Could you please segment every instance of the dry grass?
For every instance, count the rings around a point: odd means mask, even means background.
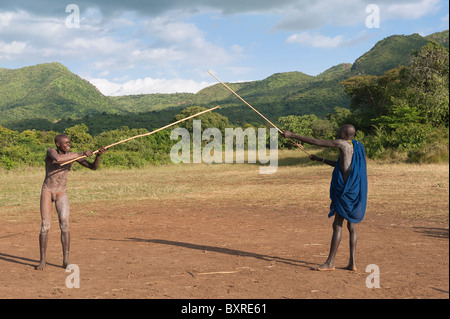
[[[154,200],[178,202],[197,200],[199,204],[219,206],[231,201],[254,206],[284,208],[288,209],[294,205],[299,205],[316,209],[326,209],[329,204],[328,194],[332,168],[326,165],[311,163],[300,151],[281,151],[280,156],[280,166],[274,175],[259,175],[259,165],[245,164],[191,164],[160,166],[143,169],[120,170],[110,169],[95,171],[80,169],[70,173],[68,184],[69,199],[75,211],[78,204],[93,203],[101,203],[109,205],[124,205],[128,202]],[[385,213],[387,205],[391,213],[410,217],[435,218],[448,222],[449,196],[449,168],[447,164],[414,165],[410,164],[379,164],[370,161],[368,165],[369,185],[369,206],[372,213]],[[0,181],[0,220],[18,221],[31,216],[39,219],[39,203],[40,191],[44,175],[43,169],[32,168],[21,171],[2,171]]]

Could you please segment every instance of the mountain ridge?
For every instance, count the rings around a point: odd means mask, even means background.
[[[0,125],[16,130],[35,129],[47,130],[54,129],[62,130],[63,126],[86,121],[96,126],[95,131],[103,130],[92,118],[102,119],[104,130],[118,127],[109,127],[107,122],[121,123],[133,127],[138,122],[141,126],[146,121],[136,121],[136,115],[149,118],[147,129],[153,129],[161,122],[168,122],[183,108],[194,105],[207,107],[221,105],[220,113],[228,117],[232,124],[256,123],[260,122],[256,114],[248,111],[245,105],[219,83],[206,88],[196,93],[154,94],[111,97],[104,96],[95,86],[73,73],[62,64],[55,62],[16,69],[0,68]],[[308,75],[299,71],[276,73],[262,80],[227,84],[235,91],[269,118],[275,121],[281,116],[314,114],[320,117],[332,112],[335,107],[348,107],[350,100],[340,83],[354,75],[380,75],[392,68],[408,64],[410,53],[419,50],[430,41],[435,41],[448,49],[448,30],[423,37],[417,34],[407,35],[394,35],[381,40],[370,50],[359,57],[353,64],[343,63],[333,66],[316,76]],[[155,120],[159,115],[165,118]]]

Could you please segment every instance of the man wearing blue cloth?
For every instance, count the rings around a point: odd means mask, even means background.
[[[350,256],[349,263],[346,269],[356,271],[355,256],[357,239],[356,228],[356,224],[362,221],[364,217],[367,203],[367,175],[365,151],[363,145],[354,139],[356,131],[354,126],[345,123],[339,130],[337,139],[333,140],[321,140],[313,138],[296,135],[289,131],[283,131],[282,135],[286,138],[295,139],[310,144],[325,147],[337,147],[341,151],[337,161],[330,160],[311,155],[310,159],[314,161],[319,161],[334,167],[330,189],[330,195],[331,203],[329,217],[334,215],[335,219],[333,225],[333,233],[329,255],[327,261],[322,265],[314,269],[321,271],[335,270],[334,260],[342,237],[342,227],[344,219],[346,219],[350,237]]]

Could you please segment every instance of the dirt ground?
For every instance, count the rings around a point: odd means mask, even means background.
[[[71,204],[71,262],[79,267],[80,288],[66,288],[66,278],[71,274],[61,268],[62,256],[56,213],[54,214],[48,249],[48,267],[43,271],[34,270],[39,258],[38,238],[39,218],[13,223],[5,223],[0,236],[0,298],[90,298],[223,299],[266,299],[405,298],[449,298],[449,241],[448,218],[444,221],[431,218],[407,218],[387,213],[389,208],[369,209],[365,219],[358,227],[357,272],[344,270],[348,260],[348,233],[345,229],[336,262],[337,269],[332,272],[319,272],[311,269],[325,261],[331,237],[331,220],[315,206],[271,207],[263,203],[229,201],[224,197],[213,201],[193,199],[180,201],[142,200],[132,205],[128,203],[109,205],[107,201],[84,204]],[[373,272],[366,272],[366,267],[373,264],[379,267],[380,288],[367,288],[366,281]]]

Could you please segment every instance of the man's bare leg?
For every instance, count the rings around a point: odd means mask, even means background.
[[[321,265],[314,269],[321,271],[328,271],[335,270],[334,262],[337,251],[340,244],[341,239],[342,235],[342,226],[344,218],[340,216],[340,215],[336,213],[335,215],[335,219],[333,223],[333,233],[332,238],[329,255],[326,261],[323,265]]]
[[[355,271],[357,270],[355,262],[356,249],[357,239],[356,224],[348,222],[347,227],[349,231],[350,243],[350,254],[349,263],[346,269],[350,270]]]
[[[39,235],[40,255],[40,261],[39,265],[34,269],[38,270],[42,270],[45,268],[46,264],[46,254],[48,239],[48,232],[46,233],[40,233]]]
[[[58,214],[61,233],[61,240],[63,252],[63,268],[66,268],[70,263],[69,258],[70,242],[69,219],[69,204],[67,194],[66,196],[65,192],[58,195],[56,202],[56,207]]]
[[[43,270],[46,265],[46,255],[48,240],[48,235],[50,227],[50,218],[51,214],[52,206],[51,194],[49,192],[43,191],[41,195],[40,205],[41,215],[41,228],[39,236],[40,254],[40,262],[36,269],[37,270]]]
[[[70,264],[69,260],[70,240],[70,231],[63,232],[62,230],[61,235],[61,241],[63,249],[63,268],[65,268]]]

